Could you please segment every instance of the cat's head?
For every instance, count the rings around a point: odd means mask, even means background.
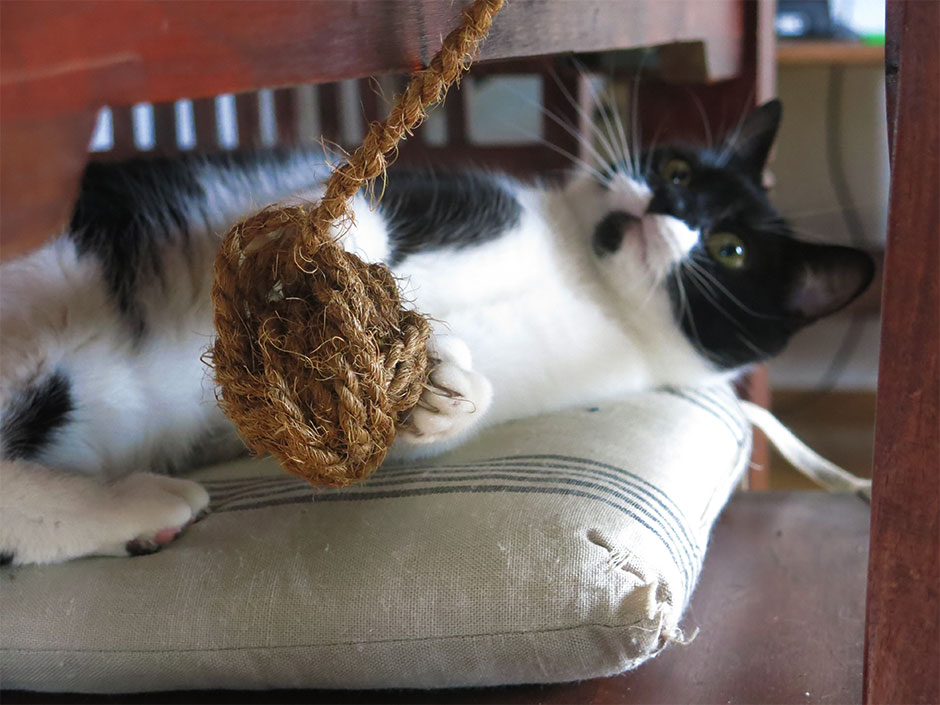
[[[873,276],[874,263],[865,252],[847,247],[813,244],[798,240],[770,202],[762,183],[764,168],[780,122],[781,104],[775,100],[756,109],[715,149],[680,145],[663,145],[641,155],[634,165],[618,164],[599,184],[595,178],[591,197],[593,216],[592,248],[601,272],[630,307],[659,297],[694,348],[718,368],[736,368],[778,354],[798,329],[844,307],[866,289]]]

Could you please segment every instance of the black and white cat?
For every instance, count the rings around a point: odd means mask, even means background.
[[[668,385],[701,385],[732,377],[742,368],[779,352],[797,329],[846,305],[866,287],[874,273],[870,257],[853,249],[798,242],[768,200],[760,178],[780,120],[779,102],[757,108],[717,150],[664,145],[631,162],[625,145],[608,137],[597,150],[609,152],[559,186],[526,185],[492,173],[392,173],[378,207],[357,196],[355,226],[341,236],[348,251],[390,265],[417,308],[439,321],[432,343],[441,362],[432,373],[435,384],[460,393],[456,399],[429,391],[392,448],[398,458],[436,453],[491,424]],[[0,268],[2,354],[0,358],[0,549],[5,563],[49,563],[92,554],[126,555],[157,550],[204,510],[209,497],[197,483],[164,474],[239,453],[242,446],[216,404],[211,374],[201,360],[213,334],[209,293],[212,262],[219,237],[239,218],[272,201],[316,200],[324,172],[322,161],[299,153],[251,157],[199,158],[89,166],[70,227],[61,238]]]

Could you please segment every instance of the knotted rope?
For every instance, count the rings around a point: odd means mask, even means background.
[[[447,90],[466,71],[504,0],[477,0],[464,10],[461,25],[449,34],[427,68],[414,73],[384,122],[372,122],[362,144],[347,161],[333,172],[318,206],[269,207],[231,228],[216,257],[212,298],[218,337],[210,354],[222,409],[235,424],[244,442],[256,453],[271,452],[285,469],[317,485],[341,486],[363,479],[380,465],[394,439],[396,425],[404,422],[425,388],[430,370],[426,345],[432,329],[424,316],[402,305],[396,280],[384,265],[366,263],[344,250],[335,232],[344,232],[354,221],[350,201],[361,187],[384,175],[396,146],[426,118],[428,108],[442,101]]]

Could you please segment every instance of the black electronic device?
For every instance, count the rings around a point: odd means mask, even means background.
[[[775,25],[778,37],[785,38],[847,38],[853,35],[843,26],[834,20],[831,13],[829,0],[778,0],[777,5]]]

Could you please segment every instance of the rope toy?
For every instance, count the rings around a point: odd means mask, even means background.
[[[384,122],[372,122],[360,148],[333,172],[318,206],[268,207],[231,228],[216,256],[212,294],[217,339],[209,355],[214,368],[220,406],[236,426],[244,442],[255,453],[271,452],[284,468],[316,485],[339,487],[364,479],[382,463],[394,439],[396,425],[404,423],[428,382],[430,370],[427,347],[432,328],[424,316],[403,306],[396,281],[385,265],[367,263],[344,250],[332,228],[345,232],[354,221],[350,201],[360,188],[384,176],[395,147],[427,117],[427,108],[442,101],[447,90],[467,69],[504,0],[477,0],[464,10],[461,25],[449,34],[426,69],[415,72]]]

